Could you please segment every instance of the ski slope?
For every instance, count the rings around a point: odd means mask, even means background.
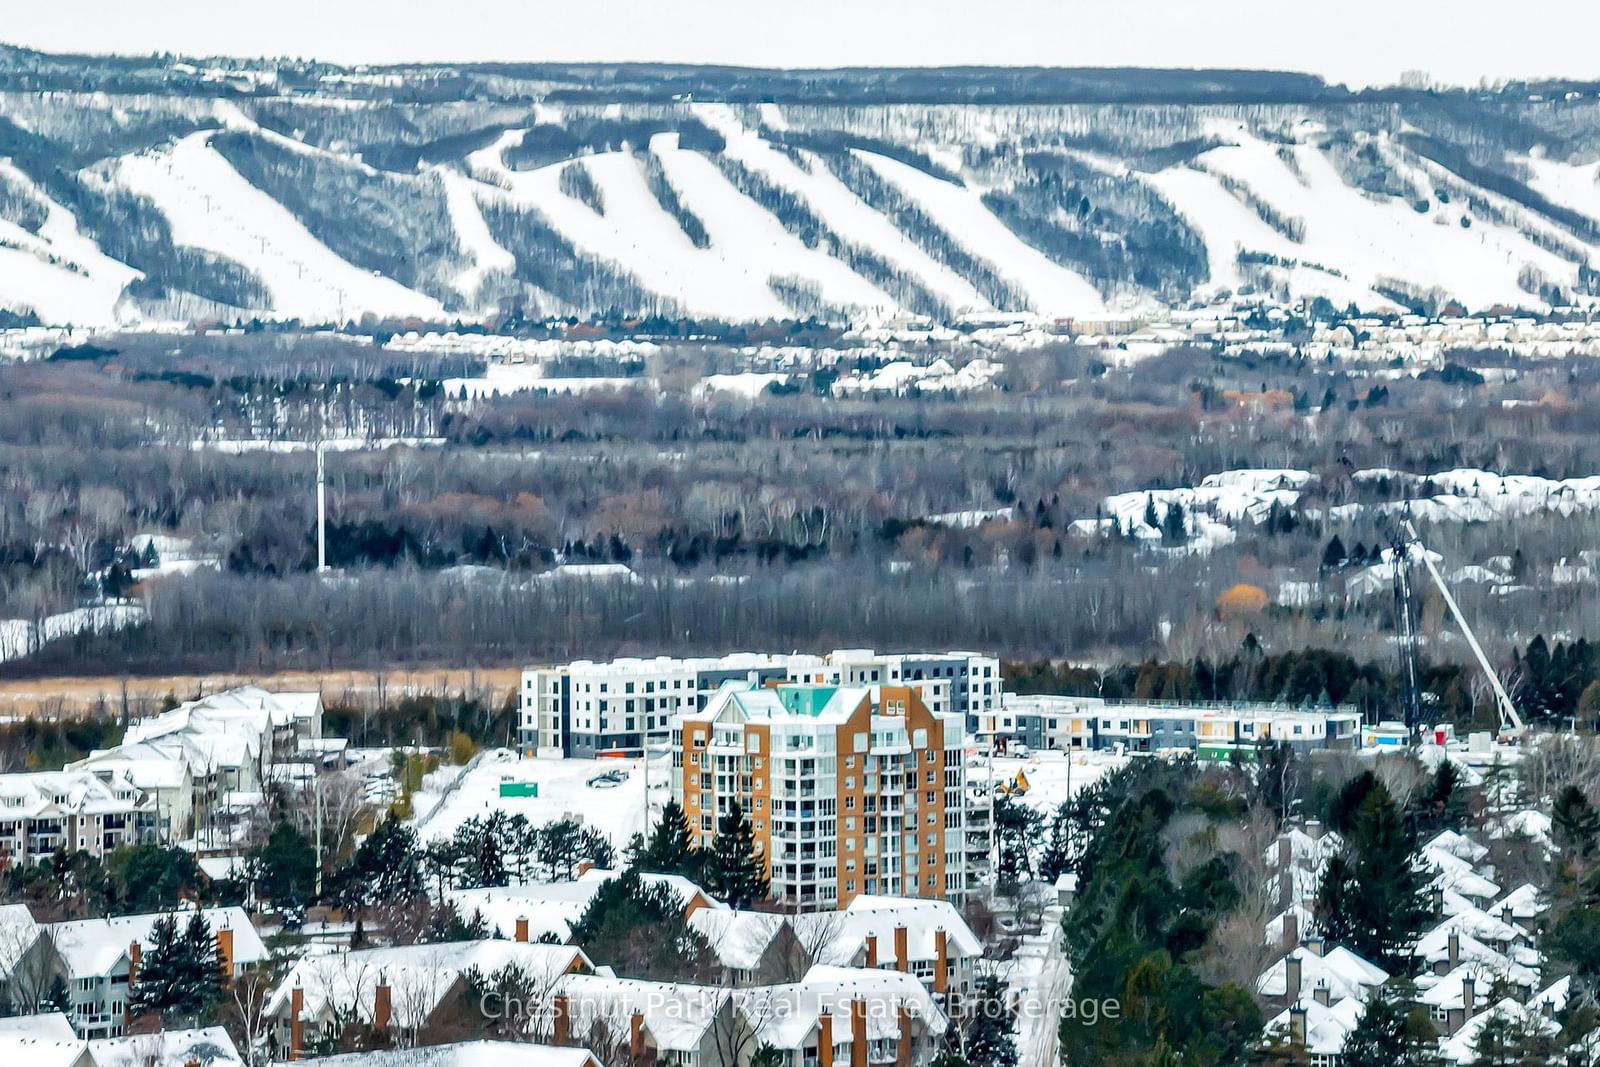
[[[1106,305],[1089,280],[1053,262],[1009,230],[983,203],[977,192],[954,184],[887,157],[855,149],[853,153],[935,219],[967,252],[988,263],[1000,276],[1020,289],[1033,310],[1047,314],[1090,317],[1106,314]]]
[[[1274,147],[1236,125],[1211,131],[1235,143],[1205,152],[1198,158],[1205,166],[1240,182],[1284,216],[1299,218],[1304,224],[1304,239],[1296,243],[1274,229],[1211,174],[1184,166],[1168,167],[1149,180],[1201,234],[1206,245],[1214,284],[1236,287],[1242,280],[1235,256],[1242,250],[1265,253],[1303,264],[1290,283],[1294,296],[1325,295],[1339,304],[1353,300],[1366,307],[1383,300],[1374,290],[1398,279],[1417,289],[1440,289],[1471,307],[1540,303],[1521,288],[1518,276],[1528,265],[1569,283],[1575,268],[1515,231],[1473,217],[1470,228],[1459,225],[1464,209],[1455,205],[1422,213],[1397,198],[1374,199],[1345,183],[1325,154],[1312,144],[1290,146],[1299,176],[1279,158]],[[1303,266],[1309,263],[1335,268],[1343,279]]]
[[[771,272],[737,262],[716,247],[698,249],[673,216],[664,211],[648,187],[642,164],[631,152],[604,152],[585,157],[585,164],[605,203],[604,215],[559,190],[560,163],[528,171],[512,171],[497,162],[498,152],[488,151],[472,157],[481,173],[485,168],[496,177],[496,184],[480,183],[480,196],[502,195],[521,207],[534,209],[567,240],[581,250],[633,274],[646,288],[675,300],[691,313],[739,321],[785,317],[790,311],[767,284]]]
[[[282,317],[297,317],[312,321],[337,321],[371,312],[379,315],[443,317],[443,307],[436,301],[389,278],[360,269],[341,258],[309,232],[287,209],[250,183],[210,146],[210,131],[200,131],[184,137],[169,148],[122,157],[111,169],[111,177],[129,190],[152,200],[168,219],[176,243],[212,252],[245,265],[256,273],[271,294],[272,310]]]
[[[801,199],[841,237],[864,247],[897,268],[958,312],[989,311],[994,308],[968,281],[929,255],[882,215],[859,198],[813,155],[808,155],[811,165],[808,171],[733,117],[727,105],[697,105],[695,115],[726,137],[726,154],[751,170]],[[776,113],[776,105],[768,105]]]
[[[48,212],[36,235],[11,222],[0,218],[0,307],[35,313],[43,323],[103,327],[118,324],[118,303],[125,285],[140,275],[135,269],[104,255],[93,241],[79,232],[76,219],[8,160],[0,159],[0,169],[16,187],[30,191]]]
[[[798,279],[814,286],[823,302],[873,316],[883,316],[901,310],[893,299],[838,260],[820,251],[811,249],[784,228],[774,216],[733,186],[714,164],[701,153],[679,149],[676,134],[661,134],[652,140],[651,150],[661,161],[666,174],[685,207],[699,217],[709,233],[711,247],[731,266],[754,273],[765,271],[768,278]]]

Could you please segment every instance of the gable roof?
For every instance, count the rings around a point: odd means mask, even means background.
[[[899,1036],[899,1014],[902,1010],[925,1025],[935,1035],[945,1032],[947,1019],[924,985],[910,974],[893,970],[835,967],[821,964],[812,967],[801,982],[741,990],[737,994],[739,1007],[751,1021],[761,1042],[782,1049],[801,1048],[816,1028],[823,1013],[832,1017],[832,1038],[837,1045],[855,1037],[851,1001],[857,999],[867,1001],[866,1036],[869,1041],[896,1040]]]
[[[126,970],[128,949],[135,940],[148,949],[156,922],[169,914],[175,915],[181,931],[193,910],[68,921],[49,925],[49,932],[72,978],[100,977]],[[257,964],[268,957],[267,949],[245,911],[237,906],[199,909],[212,931],[229,928],[234,934],[233,958],[237,965]]]
[[[390,989],[392,1021],[404,1028],[423,1024],[460,978],[472,969],[486,976],[514,963],[535,982],[551,984],[575,966],[591,966],[586,954],[574,946],[525,943],[500,939],[466,941],[366,949],[352,952],[333,952],[301,958],[273,990],[262,1010],[264,1015],[280,1016],[289,1013],[293,989],[300,988],[303,994],[303,1018],[315,1020],[334,1010],[371,1023],[378,985],[387,985]]]
[[[562,881],[503,887],[447,890],[444,899],[454,904],[464,920],[480,915],[491,929],[507,937],[514,935],[517,919],[529,920],[529,938],[534,941],[543,933],[555,934],[563,943],[571,939],[571,923],[576,922],[603,885],[623,873],[617,870],[591,869],[573,881]],[[648,885],[666,885],[685,909],[698,899],[711,908],[726,909],[725,905],[713,898],[692,881],[677,875],[644,874],[640,877]]]
[[[1288,995],[1288,973],[1287,962],[1290,958],[1299,959],[1301,966],[1300,990],[1303,994],[1326,986],[1331,1001],[1352,998],[1365,1002],[1373,990],[1391,977],[1386,971],[1339,945],[1320,956],[1305,947],[1299,947],[1277,960],[1257,978],[1257,992],[1266,997],[1284,997]]]
[[[224,1027],[217,1026],[199,1029],[169,1030],[157,1033],[93,1040],[87,1045],[97,1067],[183,1067],[196,1062],[202,1067],[242,1067],[244,1062]]]
[[[598,1067],[597,1060],[585,1049],[503,1041],[480,1040],[406,1049],[390,1049],[337,1055],[316,1059],[317,1067]]]
[[[0,1062],[16,1064],[20,1067],[92,1067],[93,1062],[85,1042],[78,1040],[57,1040],[20,1034],[0,1034]]]
[[[67,1015],[58,1012],[0,1017],[0,1036],[25,1037],[54,1041],[70,1042],[76,1040],[76,1034]]]
[[[1313,1055],[1336,1056],[1341,1054],[1349,1034],[1358,1023],[1364,1011],[1364,1006],[1359,999],[1347,998],[1326,1006],[1312,998],[1302,998],[1296,1005],[1285,1009],[1267,1023],[1264,1029],[1266,1033],[1281,1032],[1285,1034],[1290,1033],[1292,1008],[1297,1007],[1305,1011],[1305,1051]]]

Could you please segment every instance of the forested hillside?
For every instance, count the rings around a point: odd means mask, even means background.
[[[716,68],[480,65],[345,69],[307,62],[57,57],[0,46],[0,309],[20,320],[101,326],[163,319],[502,319],[508,315],[683,314],[740,322],[813,315],[838,321],[916,314],[942,319],[995,310],[1094,319],[1248,289],[1288,299],[1324,295],[1339,306],[1542,306],[1583,301],[1598,289],[1590,261],[1600,247],[1600,90],[1591,85],[1512,86],[1499,91],[1347,91],[1305,76],[1256,73],[1008,70],[778,72]]]

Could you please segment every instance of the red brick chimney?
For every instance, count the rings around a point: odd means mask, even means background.
[[[516,920],[515,931],[515,941],[526,944],[529,940],[529,920],[525,917],[520,917]]]
[[[913,1059],[913,1035],[912,1016],[903,1000],[898,1002],[896,1008],[899,1027],[899,1034],[896,1057],[896,1067],[912,1067]]]
[[[644,1030],[644,1018],[642,1012],[636,1010],[632,1014],[630,1020],[630,1037],[629,1046],[631,1062],[636,1065],[642,1063],[645,1051]]]
[[[288,1059],[294,1061],[300,1060],[304,1048],[302,1015],[304,1008],[304,994],[302,988],[296,986],[291,993],[290,1043]]]
[[[870,969],[878,967],[878,961],[877,938],[875,934],[868,934],[865,939],[866,951],[866,957],[865,966]]]
[[[851,1067],[868,1067],[867,1048],[867,1004],[864,998],[852,998],[850,1005],[852,1031],[851,1036]]]
[[[374,1030],[381,1032],[388,1029],[392,1020],[392,993],[390,985],[382,977],[375,988],[372,1022]]]
[[[819,1016],[818,1059],[819,1067],[833,1067],[833,1043],[832,1020],[831,1014],[824,1010]]]
[[[909,971],[908,928],[904,926],[897,926],[894,930],[894,941],[896,957],[896,970],[903,972]]]
[[[553,999],[553,1034],[552,1043],[559,1046],[569,1045],[571,1024],[570,1011],[570,1004],[566,994],[557,994]]]
[[[225,986],[231,983],[234,969],[234,931],[230,928],[221,928],[216,931],[215,937],[217,943],[222,981]]]
[[[131,1005],[132,992],[137,979],[142,953],[141,945],[136,941],[132,941],[128,950],[129,963],[128,970],[128,995],[130,1003],[125,1004],[124,1019],[124,1030],[128,1029],[132,1022]]]
[[[948,989],[948,967],[947,952],[948,940],[946,931],[939,929],[935,931],[934,992],[945,993]]]

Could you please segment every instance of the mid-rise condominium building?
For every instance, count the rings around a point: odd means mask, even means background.
[[[975,728],[979,715],[1000,707],[1002,689],[998,659],[970,652],[884,654],[859,649],[838,650],[826,655],[736,653],[716,658],[626,658],[603,662],[583,660],[559,666],[523,670],[519,700],[520,741],[525,748],[549,754],[590,757],[605,753],[635,754],[645,747],[666,745],[673,716],[704,710],[723,682],[742,681],[758,687],[777,681],[859,687],[881,685],[909,686],[918,689],[925,704],[936,714],[952,712],[962,717],[969,733]]]
[[[719,819],[738,803],[748,815],[768,868],[774,897],[803,906],[841,908],[861,894],[940,898],[963,896],[985,869],[989,853],[989,799],[969,795],[964,761],[966,736],[962,714],[930,710],[918,689],[907,685],[855,686],[729,683],[717,691],[704,709],[679,715],[672,728],[673,790],[700,845],[713,843]]]
[[[64,771],[0,775],[0,868],[33,864],[59,850],[70,853],[82,850],[102,859],[123,845],[130,845],[155,836],[155,809],[153,801],[123,774],[113,771],[68,770]]]

